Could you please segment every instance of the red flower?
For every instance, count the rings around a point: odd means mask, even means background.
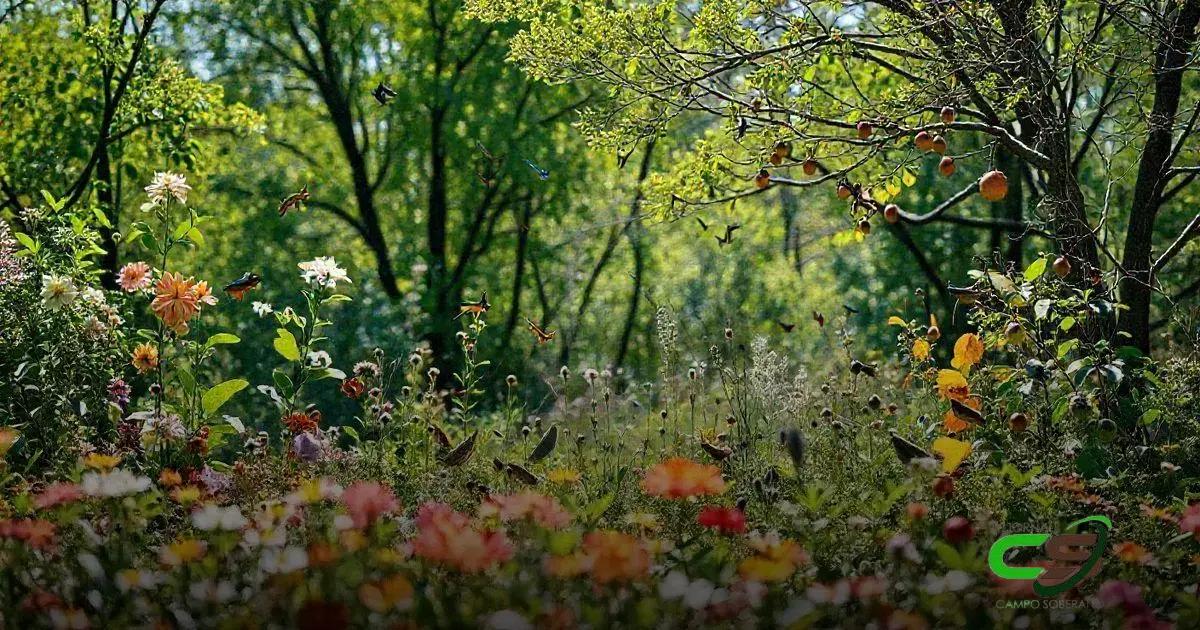
[[[740,534],[746,532],[746,520],[745,515],[740,509],[717,506],[706,506],[698,515],[697,522],[704,527],[715,529],[727,534]]]
[[[342,381],[341,392],[348,397],[352,399],[357,399],[365,392],[365,385],[357,378],[349,378]]]
[[[969,520],[961,516],[957,516],[949,519],[945,522],[943,529],[943,535],[946,540],[953,544],[959,544],[964,543],[972,539],[975,533],[972,525]]]

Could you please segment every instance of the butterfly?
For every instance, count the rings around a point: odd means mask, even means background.
[[[781,320],[777,319],[776,322],[783,330],[786,333],[790,333],[795,328],[796,324],[794,323],[786,323]]]
[[[929,452],[904,438],[900,437],[897,433],[893,431],[890,436],[893,447],[898,457],[903,464],[908,464],[914,459],[927,459],[932,457]]]
[[[849,313],[852,314],[857,314],[860,312],[858,309],[848,305],[847,304],[843,304],[843,309]]]
[[[749,122],[747,118],[743,117],[739,117],[736,129],[735,130],[735,139],[739,140],[742,139],[748,130],[749,126]]]
[[[724,237],[720,236],[715,237],[718,242],[720,247],[731,243],[733,239],[733,232],[741,228],[741,224],[726,225]]]
[[[280,217],[285,216],[288,211],[293,209],[297,209],[310,198],[310,194],[306,183],[299,191],[290,195],[282,200],[278,208],[278,213]]]
[[[381,82],[376,86],[372,92],[372,95],[380,105],[387,105],[391,99],[395,97],[397,93],[392,88]]]
[[[695,217],[695,218],[698,223],[703,231],[707,231],[709,229],[709,225],[703,221],[699,216]]]
[[[819,327],[823,328],[825,324],[825,318],[823,314],[819,312],[814,310],[812,313],[813,320],[818,323]]]
[[[261,277],[254,273],[247,272],[237,279],[223,287],[224,291],[230,295],[234,300],[241,300],[246,292],[257,287],[261,281]]]
[[[958,302],[967,305],[975,304],[981,293],[973,287],[957,287],[952,285],[948,285],[948,290],[950,294],[956,298]]]
[[[469,313],[473,314],[477,319],[479,315],[487,312],[490,308],[490,304],[487,299],[486,292],[484,290],[479,301],[473,302],[461,302],[459,308],[459,313],[453,319],[457,319],[464,314]]]
[[[525,159],[524,161],[529,167],[535,171],[540,179],[544,181],[549,179],[550,175],[550,172],[540,167],[529,159]]]
[[[553,330],[549,331],[545,330],[532,321],[527,318],[524,318],[530,330],[536,338],[538,344],[544,344],[554,339],[557,332]]]

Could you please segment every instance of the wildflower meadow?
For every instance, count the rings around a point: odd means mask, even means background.
[[[676,4],[538,0],[0,2],[0,628],[878,628],[1200,628],[1200,216],[1195,214],[1197,93],[1192,92],[1200,3],[825,2]]]

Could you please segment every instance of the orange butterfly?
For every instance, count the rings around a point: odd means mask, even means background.
[[[529,328],[536,338],[539,345],[541,344],[547,343],[555,338],[557,331],[552,330],[550,331],[545,330],[532,321],[527,318],[525,318]]]
[[[278,208],[278,213],[280,217],[285,216],[288,211],[294,209],[299,208],[301,204],[309,199],[310,194],[306,183],[301,190],[286,197],[280,204]]]
[[[236,280],[224,286],[224,291],[230,295],[235,300],[242,300],[246,292],[257,287],[261,281],[261,277],[254,273],[248,272]]]
[[[480,300],[473,302],[461,302],[459,308],[459,313],[452,319],[456,320],[464,314],[471,313],[477,318],[482,314],[487,312],[490,308],[490,304],[487,299],[486,291],[484,291],[481,296]]]

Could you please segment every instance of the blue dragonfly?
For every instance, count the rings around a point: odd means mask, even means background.
[[[524,161],[529,167],[535,171],[540,179],[544,181],[549,179],[550,175],[549,171],[540,167],[529,159],[525,159]]]

